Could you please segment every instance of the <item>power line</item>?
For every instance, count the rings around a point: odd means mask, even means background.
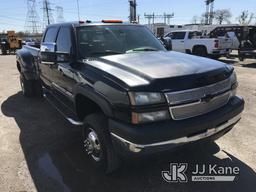
[[[34,34],[39,33],[40,29],[40,27],[39,23],[40,23],[39,17],[36,10],[36,0],[27,0],[27,9],[28,9],[26,18],[25,27],[25,31],[29,33],[33,33]]]
[[[163,19],[165,24],[170,24],[170,19],[173,18],[174,18],[174,13],[165,14],[167,13],[165,13],[161,15],[157,15],[154,13],[150,14],[146,14],[145,12],[144,17],[148,20],[148,24],[151,25],[151,23],[153,24],[155,23],[155,19]]]

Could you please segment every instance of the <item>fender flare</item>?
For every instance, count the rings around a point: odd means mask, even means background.
[[[75,108],[77,111],[76,100],[77,96],[81,95],[97,104],[103,112],[107,117],[112,117],[114,116],[112,106],[111,108],[111,103],[102,95],[94,91],[93,87],[91,87],[88,85],[76,85],[73,90],[74,96],[74,98],[73,96]]]
[[[35,62],[34,56],[29,52],[25,50],[20,50],[16,53],[16,57],[17,65],[19,65],[19,67],[18,69],[23,76],[28,80],[38,80],[39,78],[39,74],[36,67]]]

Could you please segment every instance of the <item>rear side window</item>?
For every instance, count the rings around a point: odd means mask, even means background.
[[[56,36],[57,36],[58,28],[51,27],[53,28],[49,28],[46,33],[45,35],[44,42],[50,43],[55,42]]]
[[[173,32],[171,38],[174,39],[181,40],[179,39],[184,39],[186,34],[186,32]]]
[[[59,32],[58,35],[57,40],[56,44],[57,42],[57,51],[59,52],[70,53],[72,44],[71,39],[71,32],[70,28],[64,27],[62,27]]]

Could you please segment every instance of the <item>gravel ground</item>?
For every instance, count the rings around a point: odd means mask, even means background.
[[[256,173],[256,123],[254,122],[256,119],[256,64],[255,60],[247,60],[241,63],[234,59],[221,59],[225,62],[235,66],[240,84],[238,94],[244,97],[246,104],[242,120],[239,123],[234,129],[215,143],[197,145],[183,148],[177,151],[162,155],[153,158],[143,159],[136,162],[126,162],[124,166],[117,172],[111,175],[107,176],[96,170],[88,163],[88,160],[83,153],[80,144],[80,129],[72,126],[66,122],[60,114],[48,104],[45,100],[29,99],[24,98],[20,92],[19,75],[15,65],[15,56],[0,56],[0,103],[1,107],[0,116],[0,192],[15,191],[89,191],[161,191],[255,191]],[[224,166],[239,167],[240,171],[234,182],[191,182],[180,184],[168,183],[163,180],[161,176],[161,171],[165,170],[169,170],[169,164],[173,162],[180,163],[187,162],[189,166],[188,170],[192,169],[195,164],[216,164],[219,166]]]

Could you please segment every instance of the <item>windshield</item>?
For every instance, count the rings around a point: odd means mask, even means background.
[[[79,52],[80,58],[95,57],[118,54],[127,54],[135,52],[156,51],[161,51],[166,50],[160,42],[147,28],[143,26],[121,25],[107,26],[109,25],[101,25],[99,26],[90,26],[80,27],[77,29],[78,45]]]

